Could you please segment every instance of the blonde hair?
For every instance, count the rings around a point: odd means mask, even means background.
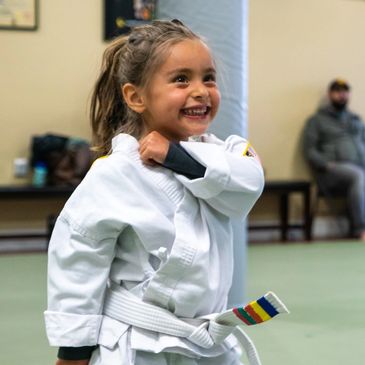
[[[102,155],[110,152],[112,138],[119,133],[127,133],[139,139],[143,126],[142,117],[128,107],[123,98],[121,90],[124,84],[130,83],[138,87],[146,87],[151,76],[164,61],[172,46],[186,39],[202,39],[178,20],[171,21],[155,21],[149,24],[133,28],[129,35],[116,38],[104,52],[101,71],[94,88],[91,100],[90,111],[91,124],[93,133],[93,150]]]

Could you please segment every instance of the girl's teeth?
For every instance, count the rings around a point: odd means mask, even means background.
[[[206,113],[206,109],[187,109],[186,111],[185,109],[185,114],[194,116],[203,115]]]

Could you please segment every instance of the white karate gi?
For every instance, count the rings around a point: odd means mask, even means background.
[[[179,317],[192,318],[223,311],[226,307],[228,292],[231,286],[233,266],[231,217],[245,217],[261,193],[264,181],[262,168],[258,158],[246,156],[247,140],[232,135],[224,143],[212,135],[203,135],[199,141],[180,142],[186,151],[206,168],[205,177],[191,180],[162,167],[146,167],[140,160],[137,140],[127,134],[121,134],[113,139],[111,155],[96,161],[85,178],[70,198],[58,218],[49,246],[48,283],[48,308],[45,314],[47,334],[51,345],[72,347],[100,345],[94,352],[90,364],[103,365],[179,364],[183,365],[204,364],[220,365],[240,364],[235,338],[231,335],[221,344],[208,349],[200,347],[186,339],[149,331],[123,323],[102,314],[107,283],[119,284],[144,301],[167,309]]]

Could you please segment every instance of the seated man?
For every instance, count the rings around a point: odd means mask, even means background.
[[[350,85],[344,80],[337,79],[330,83],[328,90],[329,104],[319,110],[307,120],[304,132],[304,153],[307,160],[313,169],[320,187],[329,193],[341,190],[346,194],[352,229],[355,237],[365,240],[365,125],[358,115],[351,112],[347,107],[350,95]]]

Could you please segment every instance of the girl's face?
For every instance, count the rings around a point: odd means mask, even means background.
[[[172,46],[168,56],[163,64],[158,68],[149,81],[148,85],[142,92],[145,109],[142,115],[145,125],[145,134],[153,131],[157,131],[170,140],[175,141],[185,140],[194,135],[199,135],[205,132],[212,121],[217,112],[220,100],[220,94],[216,82],[216,72],[213,60],[209,50],[205,44],[197,39],[192,40],[188,39],[178,43]]]

